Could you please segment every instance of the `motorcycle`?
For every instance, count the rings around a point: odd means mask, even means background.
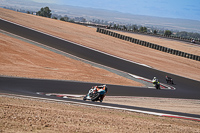
[[[156,89],[161,89],[160,86],[160,82],[155,82],[154,85]]]
[[[169,84],[174,84],[173,79],[169,77],[166,76],[166,82]]]
[[[156,89],[160,89],[160,83],[158,81],[155,85]]]
[[[107,86],[106,89],[102,89],[101,86],[99,87],[93,87],[89,90],[88,94],[82,99],[85,100],[98,101],[102,102],[105,95],[107,91]]]
[[[152,81],[153,85],[156,89],[160,89],[160,84],[157,78],[155,76]]]

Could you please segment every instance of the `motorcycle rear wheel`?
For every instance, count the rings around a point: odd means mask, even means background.
[[[156,89],[160,89],[160,85],[156,85]]]

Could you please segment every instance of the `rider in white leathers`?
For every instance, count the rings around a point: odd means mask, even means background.
[[[155,76],[152,81],[152,82],[155,87],[156,83],[158,83],[158,80]]]

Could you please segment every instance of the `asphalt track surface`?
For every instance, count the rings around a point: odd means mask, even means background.
[[[5,21],[0,18],[0,28],[5,31],[18,35],[23,37],[43,44],[74,55],[79,57],[123,71],[140,76],[150,79],[155,76],[162,82],[165,83],[165,74],[173,78],[176,84],[174,86],[177,90],[159,90],[146,88],[126,86],[109,85],[108,95],[113,96],[135,96],[158,97],[173,98],[196,99],[200,99],[200,82],[182,77],[160,71],[146,67],[124,60],[96,51],[87,48],[62,39],[58,38],[30,29]],[[91,86],[99,85],[95,83],[88,83],[71,81],[51,80],[30,79],[26,78],[0,77],[0,93],[6,93],[39,97],[50,98],[44,95],[39,95],[35,93],[39,92],[50,93],[73,94],[86,94]],[[91,104],[109,106],[116,106],[120,108],[124,108],[154,112],[161,112],[167,114],[179,115],[196,118],[200,118],[200,115],[191,114],[160,110],[129,106],[122,105],[118,105],[106,103],[88,102]],[[71,99],[65,99],[68,101],[75,101],[79,102],[81,100]],[[64,99],[59,97],[51,97],[51,99]],[[81,102],[86,103],[88,101],[81,101]]]
[[[154,109],[139,107],[123,105],[119,105],[107,103],[94,102],[72,99],[64,99],[60,97],[41,95],[36,94],[36,92],[50,93],[59,93],[63,94],[68,93],[73,94],[85,94],[91,86],[96,85],[95,83],[90,83],[70,82],[66,81],[50,80],[29,79],[23,78],[18,78],[0,77],[0,94],[2,93],[6,93],[20,95],[30,96],[34,97],[58,100],[64,100],[70,102],[74,102],[86,104],[90,104],[90,106],[109,107],[126,109],[131,110],[137,110],[136,112],[138,111],[147,112],[147,114],[152,113],[157,115],[162,114],[171,114],[168,116],[173,117],[174,115],[177,117],[181,116],[183,119],[187,119],[200,121],[200,115],[194,114],[183,113],[179,112],[169,111]],[[126,87],[112,85],[108,85],[109,87],[109,93],[112,94],[116,95],[120,95],[123,88],[123,92],[127,92],[128,91],[133,92],[138,88]],[[158,92],[156,89],[154,92]],[[139,90],[141,89],[140,87]],[[128,93],[123,93],[126,94]]]
[[[34,30],[23,27],[0,19],[0,28],[5,31],[18,35],[23,37],[43,44],[57,49],[79,57],[94,62],[107,66],[120,70],[133,74],[141,76],[146,78],[151,79],[155,76],[160,80],[158,81],[165,83],[165,76],[167,75],[173,78],[175,85],[176,90],[159,90],[144,88],[134,87],[112,86],[109,87],[109,95],[135,96],[139,96],[158,97],[176,98],[195,99],[200,99],[200,82],[186,78],[175,75],[160,71],[150,68],[136,64],[129,61],[123,60],[119,58],[114,57],[110,55],[95,51],[82,46],[50,35]],[[64,85],[60,88],[66,88],[66,87],[70,88],[70,92],[75,93],[81,93],[84,87],[79,86],[77,91],[77,85],[73,82],[72,84]],[[40,86],[44,86],[44,88],[49,84],[56,83],[51,81],[46,80],[44,84],[40,83]],[[24,86],[25,82],[18,82],[19,86]],[[34,84],[29,84],[29,88],[33,88]],[[87,90],[91,87],[89,83],[89,86],[87,86]],[[61,89],[56,91],[62,91]],[[2,77],[1,82],[4,78]],[[75,89],[76,91],[71,92]],[[7,80],[10,78],[5,78]],[[34,83],[37,84],[38,82]]]

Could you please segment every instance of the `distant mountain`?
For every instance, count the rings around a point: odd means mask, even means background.
[[[113,21],[120,24],[135,24],[145,26],[169,29],[170,30],[175,30],[191,32],[195,32],[200,33],[200,21],[195,20],[179,19],[170,18],[154,17],[150,16],[136,15],[118,12],[114,11],[98,9],[90,8],[78,7],[74,6],[60,5],[43,3],[39,3],[28,0],[0,0],[0,7],[10,7],[27,10],[34,11],[39,11],[41,7],[43,7],[47,6],[51,9],[53,14],[64,15],[62,16],[66,15],[70,17],[83,17],[87,19],[87,20],[98,19],[108,21]]]

